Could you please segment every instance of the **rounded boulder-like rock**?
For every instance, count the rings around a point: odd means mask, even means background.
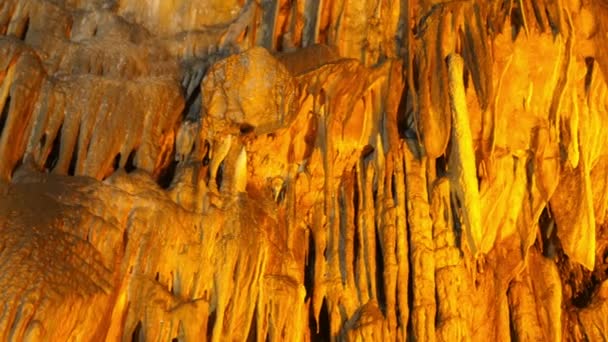
[[[264,48],[256,47],[239,54],[231,56],[213,65],[204,79],[202,86],[204,127],[215,133],[234,133],[252,130],[259,134],[267,133],[284,126],[292,119],[294,111],[292,105],[295,98],[295,87],[293,78],[285,66],[274,57]]]

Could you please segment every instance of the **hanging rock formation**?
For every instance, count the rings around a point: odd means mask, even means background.
[[[608,6],[602,1],[313,1],[273,1],[5,0],[0,3],[0,289],[0,340],[274,341],[329,340],[433,341],[522,340],[599,340],[608,334],[608,229],[608,107]]]

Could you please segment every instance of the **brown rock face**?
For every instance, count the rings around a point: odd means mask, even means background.
[[[2,0],[0,8],[0,340],[80,341],[367,340],[391,341],[598,340],[608,335],[607,241],[608,175],[607,39],[608,7],[601,1],[276,1]]]

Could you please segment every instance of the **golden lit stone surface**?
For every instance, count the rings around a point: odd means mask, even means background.
[[[369,340],[390,341],[599,340],[608,334],[608,234],[606,219],[608,204],[608,49],[608,7],[604,1],[284,1],[3,0],[0,4],[0,291],[0,340],[80,341]]]

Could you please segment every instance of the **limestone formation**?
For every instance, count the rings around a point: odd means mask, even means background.
[[[90,0],[0,0],[0,293],[0,341],[225,341],[364,341],[599,340],[608,335],[608,106],[608,7],[603,0],[573,1],[419,1],[215,0],[191,1]]]

